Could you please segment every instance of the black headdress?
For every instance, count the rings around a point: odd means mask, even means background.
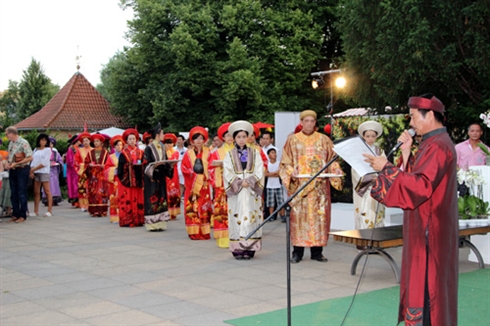
[[[159,135],[162,129],[161,127],[161,123],[159,121],[156,126],[152,129],[151,130],[151,134],[153,139],[156,139],[157,135]]]

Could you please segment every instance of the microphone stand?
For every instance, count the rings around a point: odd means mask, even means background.
[[[254,230],[248,234],[245,238],[246,241],[251,237],[260,229],[270,220],[274,217],[284,208],[286,209],[286,231],[287,239],[286,243],[287,253],[286,251],[287,259],[287,325],[290,326],[291,324],[291,273],[290,250],[291,246],[290,231],[290,215],[291,207],[289,204],[293,198],[294,198],[314,180],[327,168],[338,158],[338,155],[334,155],[334,157],[328,162],[293,194],[279,207],[267,218]]]

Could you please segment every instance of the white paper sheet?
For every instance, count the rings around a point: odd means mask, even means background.
[[[370,148],[361,137],[355,136],[340,141],[334,144],[333,150],[354,169],[355,169],[360,176],[370,173],[375,173],[376,171],[372,169],[368,162],[364,162],[365,158],[362,154],[369,154],[375,156],[377,156]]]

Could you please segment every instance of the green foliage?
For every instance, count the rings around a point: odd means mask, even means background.
[[[409,96],[431,92],[441,99],[448,109],[447,125],[455,142],[466,137],[463,122],[477,121],[479,113],[488,108],[490,96],[490,27],[490,8],[488,0],[467,1],[451,0],[375,0],[371,1],[343,0],[339,4],[340,22],[338,26],[342,33],[343,47],[346,54],[344,65],[350,75],[351,96],[363,106],[382,107],[388,104],[395,108],[405,106]]]
[[[70,144],[69,144],[68,140],[63,138],[59,139],[57,138],[59,137],[55,137],[57,140],[56,146],[55,147],[61,155],[62,155],[67,152],[68,149]]]
[[[115,109],[116,113],[125,116],[131,124],[137,124],[142,131],[157,121],[161,121],[166,130],[187,130],[196,125],[204,125],[215,130],[221,123],[238,119],[273,122],[274,111],[299,111],[309,107],[319,108],[315,94],[307,82],[310,73],[327,49],[332,49],[330,56],[339,56],[332,51],[339,48],[339,35],[332,36],[332,21],[336,19],[331,10],[335,1],[307,1],[269,1],[249,0],[219,1],[185,0],[122,0],[122,7],[132,7],[136,18],[129,22],[130,31],[128,37],[134,46],[114,56],[104,68],[101,75],[102,86],[98,86]]]
[[[52,97],[59,91],[59,86],[52,83],[50,78],[45,75],[40,63],[32,59],[28,69],[23,71],[23,76],[18,86],[18,92],[19,96],[18,98],[17,115],[18,121],[22,120],[38,111],[47,104]]]
[[[490,155],[490,151],[488,149],[484,144],[480,143],[477,144],[480,148],[486,155]]]
[[[27,140],[33,150],[34,149],[36,148],[36,140],[40,133],[35,129],[34,129],[26,133],[20,133],[20,136],[26,140]]]
[[[473,195],[466,195],[458,198],[458,213],[461,219],[468,219],[473,218],[479,216],[485,216],[490,215],[490,203],[484,201],[484,200]]]
[[[17,114],[19,98],[19,87],[16,81],[9,80],[9,84],[8,88],[0,99],[0,112],[2,112],[0,119],[0,124],[5,128],[16,123],[18,119],[17,118]]]

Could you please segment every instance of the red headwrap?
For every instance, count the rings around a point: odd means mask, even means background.
[[[96,133],[96,134],[91,135],[90,139],[91,143],[92,141],[93,143],[95,139],[101,140],[99,141],[103,142],[105,141],[105,137],[101,134],[100,133]]]
[[[193,141],[192,139],[195,134],[201,134],[203,137],[205,143],[208,139],[208,133],[206,129],[200,126],[195,126],[197,127],[192,128],[189,133],[189,138],[192,143]]]
[[[120,141],[124,143],[123,139],[121,135],[117,135],[113,137],[112,136],[110,143],[111,147],[115,147],[115,143],[118,141]]]
[[[298,124],[295,128],[294,133],[299,133],[302,129],[303,128],[301,124]]]
[[[169,140],[170,140],[175,144],[177,140],[177,138],[175,134],[171,133],[168,133],[164,134],[164,141]]]
[[[231,123],[229,122],[222,124],[218,129],[217,134],[220,139],[220,140],[224,141],[224,134],[226,134]]]
[[[151,133],[148,132],[144,132],[143,136],[143,140],[146,144],[147,139],[152,137]]]
[[[129,128],[124,131],[122,136],[124,141],[127,142],[127,140],[128,136],[132,134],[133,135],[135,136],[137,141],[139,140],[139,134],[137,130],[133,128]]]
[[[408,107],[412,109],[417,109],[432,110],[437,112],[444,113],[445,112],[445,108],[443,104],[439,99],[434,96],[430,99],[428,99],[421,97],[410,97],[408,103]]]
[[[328,135],[332,134],[331,133],[331,124],[326,124],[324,128],[325,133]]]
[[[82,140],[86,138],[91,139],[91,137],[90,133],[86,132],[84,132],[80,134],[79,133],[78,140],[82,142],[84,141]]]

